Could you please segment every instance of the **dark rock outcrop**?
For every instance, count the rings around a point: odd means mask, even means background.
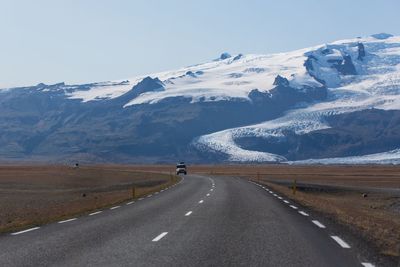
[[[134,86],[133,86],[131,90],[124,94],[113,100],[112,101],[116,102],[120,102],[124,104],[140,95],[141,94],[148,92],[152,92],[161,91],[165,90],[164,85],[158,78],[152,78],[148,76],[148,77],[145,78],[140,82]]]
[[[357,73],[354,65],[352,61],[352,59],[350,55],[345,55],[343,56],[343,60],[341,63],[333,64],[333,67],[337,69],[339,73],[340,73],[343,75],[356,75]]]
[[[366,55],[365,48],[365,47],[362,43],[358,43],[358,55],[357,59],[362,61]]]
[[[380,40],[389,39],[387,38],[393,37],[393,35],[386,33],[380,33],[371,35],[373,37]]]
[[[273,85],[287,87],[289,86],[289,82],[288,79],[285,78],[279,75],[275,78]]]
[[[224,60],[231,57],[231,55],[227,52],[225,52],[220,55],[220,60]]]

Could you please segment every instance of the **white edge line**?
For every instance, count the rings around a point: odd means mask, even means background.
[[[168,234],[168,232],[164,232],[162,233],[153,239],[152,242],[157,242],[158,241]]]
[[[343,240],[339,237],[337,236],[331,236],[331,238],[337,242],[342,248],[351,248],[349,244],[348,244]]]
[[[77,218],[72,218],[70,219],[57,222],[60,224],[73,221],[77,220]]]
[[[316,220],[312,220],[312,224],[313,223],[320,228],[326,228],[326,226],[321,223],[320,222]]]
[[[30,228],[22,231],[11,233],[11,235],[17,235],[32,231],[39,229],[41,227],[32,227],[34,228]]]
[[[98,211],[96,212],[90,213],[89,216],[91,216],[96,215],[102,213],[102,211]]]

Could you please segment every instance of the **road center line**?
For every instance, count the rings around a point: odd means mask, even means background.
[[[307,213],[303,211],[299,211],[300,214],[304,216],[309,216],[309,214],[307,214]]]
[[[90,213],[89,216],[91,216],[96,215],[102,213],[102,211],[98,211],[96,212]]]
[[[39,229],[41,227],[32,227],[34,228],[30,228],[22,231],[11,233],[11,235],[17,235],[32,231]]]
[[[326,228],[325,225],[324,225],[318,221],[316,220],[312,220],[312,224],[313,223],[319,227],[322,228]]]
[[[335,240],[342,248],[351,248],[349,244],[348,244],[343,240],[339,237],[337,236],[331,236],[331,238]]]
[[[111,208],[109,209],[112,210],[122,207],[120,206],[115,206]]]
[[[69,222],[77,220],[77,218],[72,218],[70,219],[57,222],[60,224]]]
[[[185,216],[190,216],[192,213],[192,211],[190,211],[186,213]]]
[[[152,242],[157,242],[161,239],[168,234],[168,232],[164,232],[162,233],[153,239]]]

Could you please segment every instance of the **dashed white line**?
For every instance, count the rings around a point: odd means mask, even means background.
[[[210,189],[210,191],[213,191],[213,189]]]
[[[309,214],[303,211],[299,211],[299,215],[300,214],[304,216],[309,216]]]
[[[285,200],[283,200],[284,203],[289,204],[289,201]]]
[[[34,228],[30,228],[22,231],[11,233],[11,235],[17,235],[25,233],[39,229],[41,227],[32,227]]]
[[[290,205],[290,207],[297,210],[298,208],[296,206],[292,205]]]
[[[342,248],[351,248],[349,244],[348,244],[343,240],[339,237],[337,236],[331,236],[331,238],[335,240]]]
[[[210,196],[209,192],[206,196]]]
[[[374,267],[376,266],[372,264],[367,262],[362,262],[361,264],[365,267]]]
[[[122,207],[120,206],[113,206],[115,207],[111,207],[110,210],[112,210]]]
[[[190,211],[186,213],[185,216],[190,216],[192,213],[192,211]]]
[[[205,201],[201,200],[198,202],[200,204],[204,202]]]
[[[312,224],[313,223],[320,228],[326,228],[325,225],[324,225],[318,221],[316,220],[312,220]]]
[[[278,199],[282,200],[283,198],[279,196],[278,195]]]
[[[133,201],[126,203],[126,205],[130,205],[134,203],[134,201]]]
[[[158,194],[160,192],[156,192],[153,194]]]
[[[72,218],[70,219],[57,222],[60,224],[69,222],[77,220],[77,218]]]
[[[152,242],[157,242],[161,239],[168,234],[168,232],[164,232],[162,233],[153,239]]]
[[[152,197],[152,194],[151,194],[146,197]]]
[[[91,216],[96,215],[102,213],[102,211],[98,211],[96,212],[90,213],[89,216]]]
[[[144,199],[145,198],[140,198],[138,199],[139,201]]]

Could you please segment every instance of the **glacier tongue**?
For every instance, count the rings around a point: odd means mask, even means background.
[[[400,164],[400,149],[396,149],[391,151],[371,154],[359,156],[344,157],[334,158],[316,159],[312,159],[296,161],[291,161],[287,163],[292,164]]]

